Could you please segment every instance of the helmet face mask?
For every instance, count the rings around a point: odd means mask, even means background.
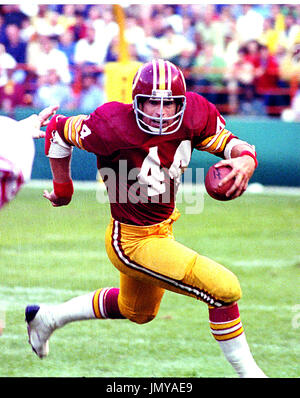
[[[179,68],[168,61],[158,59],[141,66],[136,75],[133,82],[133,106],[138,126],[141,130],[147,133],[157,135],[162,135],[171,134],[177,131],[181,125],[186,105],[185,89],[185,81],[182,73]],[[144,103],[148,100],[158,102],[160,106],[160,110],[159,115],[154,116],[144,112]],[[175,103],[176,107],[175,113],[170,116],[164,116],[164,106],[170,103]]]

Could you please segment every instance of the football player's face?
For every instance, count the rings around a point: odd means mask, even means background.
[[[142,106],[142,108],[143,112],[150,116],[158,118],[161,116],[161,101],[156,99],[147,99]],[[163,118],[170,117],[174,116],[176,112],[176,104],[174,100],[167,100],[163,102],[162,115]],[[152,127],[159,127],[159,123],[160,124],[158,120],[156,121],[151,119],[144,116],[143,119],[144,122]],[[164,122],[163,125],[164,128],[171,124],[173,120],[169,120]]]

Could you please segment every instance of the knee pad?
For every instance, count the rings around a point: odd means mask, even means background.
[[[143,324],[147,323],[151,321],[155,318],[155,315],[139,314],[132,314],[134,315],[127,319],[131,320],[129,321],[139,324]]]
[[[193,278],[198,286],[217,299],[222,301],[227,304],[229,304],[238,301],[242,295],[240,284],[235,274],[220,264],[208,258],[201,256],[197,256],[195,263],[192,269]]]
[[[149,322],[153,320],[156,316],[156,314],[148,314],[140,312],[134,312],[131,310],[127,308],[121,307],[120,310],[123,316],[132,322],[139,324],[144,324]]]

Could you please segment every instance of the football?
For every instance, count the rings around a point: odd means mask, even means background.
[[[231,172],[231,166],[223,166],[216,168],[213,164],[209,169],[206,175],[205,180],[205,186],[208,194],[213,198],[217,200],[223,201],[227,201],[232,199],[232,197],[226,197],[226,193],[234,183],[234,179],[229,180],[227,183],[220,187],[218,185],[223,178]]]

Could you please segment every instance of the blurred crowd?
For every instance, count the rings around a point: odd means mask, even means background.
[[[187,80],[188,89],[198,92],[221,107],[224,113],[280,115],[281,110],[292,107],[299,95],[300,71],[300,5],[256,4],[252,5],[220,4],[198,5],[143,4],[124,6],[125,19],[125,34],[131,60],[145,62],[155,57],[161,57],[175,63],[183,69]],[[113,6],[109,4],[93,4],[35,5],[25,2],[21,5],[0,5],[0,111],[10,113],[18,106],[28,106],[42,108],[57,102],[66,110],[78,109],[88,112],[105,102],[104,77],[104,65],[109,62],[118,61],[119,26],[115,18]]]

